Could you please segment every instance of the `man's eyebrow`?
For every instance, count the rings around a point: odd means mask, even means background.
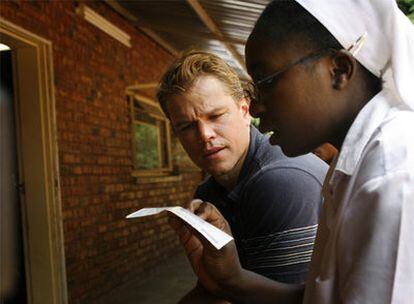
[[[218,112],[224,111],[228,109],[228,107],[226,106],[222,106],[214,108],[206,113],[206,115],[210,115],[215,114]]]

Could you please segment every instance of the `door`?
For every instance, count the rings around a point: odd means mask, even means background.
[[[0,150],[1,179],[0,226],[1,230],[0,251],[1,272],[0,277],[0,296],[7,294],[8,302],[0,298],[0,303],[52,304],[67,304],[67,293],[60,193],[59,183],[58,160],[55,121],[55,111],[52,43],[0,17],[0,42],[9,46],[12,50],[12,56],[8,55],[1,59],[1,74],[5,80],[1,92],[0,125],[1,129]]]
[[[0,265],[1,303],[6,304],[16,304],[27,303],[26,296],[26,287],[22,233],[22,221],[19,194],[19,184],[17,158],[17,146],[15,122],[15,102],[13,96],[13,80],[12,57],[11,50],[5,50],[0,52],[0,76],[1,80],[0,95],[0,162],[0,179],[1,183],[0,198],[0,231],[1,235],[0,240]]]

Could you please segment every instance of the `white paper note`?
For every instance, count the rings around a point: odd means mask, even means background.
[[[229,242],[233,239],[231,236],[214,226],[199,217],[188,210],[183,208],[179,206],[173,207],[147,208],[141,209],[133,213],[129,214],[126,218],[135,218],[153,215],[159,213],[163,211],[168,211],[173,213],[179,217],[190,225],[204,236],[215,248],[220,249]]]

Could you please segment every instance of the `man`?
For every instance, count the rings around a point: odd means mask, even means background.
[[[414,128],[414,96],[412,86],[414,75],[414,29],[392,0],[326,1],[299,0],[295,1],[274,1],[265,9],[249,38],[246,49],[247,68],[261,94],[259,100],[253,103],[251,110],[254,115],[260,117],[263,131],[276,131],[269,141],[280,145],[285,154],[294,156],[311,151],[324,142],[330,142],[340,150],[337,160],[331,167],[324,186],[325,201],[306,287],[299,284],[285,284],[272,281],[244,269],[239,265],[233,242],[219,251],[214,249],[202,238],[172,217],[171,224],[178,232],[201,283],[211,291],[237,303],[401,303],[412,303],[414,296],[414,220],[414,138],[411,133]],[[221,216],[213,206],[203,203],[196,211],[201,217],[229,230]]]
[[[197,188],[195,198],[214,203],[230,224],[242,264],[246,268],[272,279],[292,283],[302,283],[306,278],[308,265],[311,255],[321,203],[321,187],[328,167],[313,154],[292,158],[285,157],[278,146],[272,147],[268,141],[268,137],[261,134],[252,126],[249,111],[249,103],[236,72],[220,58],[212,54],[199,51],[191,51],[176,60],[162,78],[157,96],[163,109],[170,120],[174,131],[186,151],[195,164],[211,176]]]

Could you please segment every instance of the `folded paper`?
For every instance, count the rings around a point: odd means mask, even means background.
[[[233,239],[231,236],[214,226],[199,217],[188,210],[178,206],[174,207],[145,208],[144,208],[137,211],[128,215],[127,214],[127,218],[135,218],[153,215],[164,211],[168,211],[174,214],[179,217],[190,225],[206,238],[215,248],[220,249],[229,242]]]

